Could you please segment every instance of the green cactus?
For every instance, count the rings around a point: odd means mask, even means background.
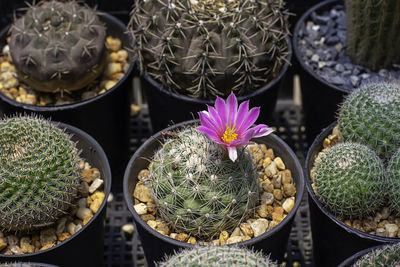
[[[223,267],[245,266],[248,267],[278,267],[278,264],[265,257],[260,253],[249,250],[244,248],[223,246],[205,246],[203,247],[196,247],[193,249],[186,249],[177,254],[172,256],[165,261],[158,264],[158,267]]]
[[[400,63],[400,51],[397,46],[400,42],[400,1],[396,0],[346,0],[347,34],[347,53],[354,63],[365,66],[375,71],[384,68],[391,68],[395,64]]]
[[[387,169],[388,197],[391,208],[396,214],[400,215],[400,147],[394,154],[389,162]]]
[[[258,183],[256,167],[249,152],[243,149],[238,151],[239,157],[236,162],[232,162],[226,155],[224,159],[224,149],[219,145],[209,140],[193,127],[187,127],[176,132],[177,137],[166,140],[161,149],[157,151],[152,161],[153,163],[150,169],[150,176],[152,180],[152,193],[156,203],[159,214],[175,231],[189,233],[197,237],[209,240],[218,235],[224,230],[228,231],[232,230],[254,213],[254,209],[258,199]]]
[[[372,251],[361,257],[358,261],[351,266],[354,267],[394,267],[400,265],[400,244],[399,243],[395,244],[388,245],[383,247]]]
[[[39,91],[47,92],[72,91],[80,89],[86,86],[94,80],[102,73],[105,66],[106,54],[105,44],[106,30],[96,14],[95,11],[74,1],[61,2],[53,0],[51,1],[42,1],[36,5],[29,6],[25,15],[14,22],[11,28],[10,51],[13,63],[18,71],[21,79],[33,88]]]
[[[352,92],[343,103],[340,109],[338,119],[339,129],[345,141],[350,141],[364,144],[374,149],[377,153],[384,161],[388,161],[393,154],[400,146],[400,84],[395,82],[388,83],[383,82],[379,83],[373,83],[366,85]]]
[[[385,188],[384,167],[382,161],[373,150],[364,145],[349,142],[347,143],[340,143],[320,153],[318,157],[315,161],[314,172],[314,183],[316,190],[316,194],[323,205],[327,207],[331,212],[338,216],[343,216],[347,218],[360,218],[373,213],[382,206],[384,200]]]
[[[47,120],[31,117],[12,117],[0,121],[0,230],[21,232],[28,231],[51,224],[67,211],[77,194],[77,189],[80,184],[79,153],[74,143],[64,131]]]
[[[232,90],[237,96],[249,93],[265,85],[277,76],[287,57],[288,51],[286,38],[288,34],[287,12],[283,9],[285,4],[283,0],[240,1],[236,0],[229,1],[191,0],[135,0],[129,25],[130,29],[135,41],[135,48],[140,68],[163,85],[166,89],[195,98],[213,99],[217,96],[228,96]]]

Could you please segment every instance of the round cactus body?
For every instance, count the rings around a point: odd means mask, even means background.
[[[314,183],[316,190],[316,194],[323,205],[336,215],[351,218],[359,218],[373,213],[380,208],[384,200],[385,192],[385,188],[384,167],[382,162],[373,150],[364,145],[353,143],[341,143],[325,151],[321,152],[315,162],[314,171]]]
[[[232,162],[226,155],[224,158],[224,148],[209,140],[194,128],[189,127],[177,132],[175,138],[167,139],[160,150],[155,154],[149,175],[152,179],[152,192],[161,218],[169,224],[175,231],[189,233],[199,238],[210,239],[218,235],[224,230],[228,231],[232,230],[254,213],[254,208],[258,201],[258,175],[250,153],[246,150],[240,150],[238,161]]]
[[[287,14],[284,10],[284,0],[241,1],[237,0],[230,1],[188,0],[135,0],[129,26],[135,41],[135,48],[141,69],[161,83],[166,89],[195,98],[213,99],[217,96],[228,96],[232,90],[237,95],[249,93],[265,85],[279,74],[288,54],[286,38],[288,34]]]
[[[385,83],[372,83],[362,87],[350,94],[341,106],[338,119],[339,129],[345,141],[350,141],[364,144],[375,150],[384,161],[388,161],[393,154],[400,146],[400,84],[396,83]]]
[[[279,265],[260,254],[244,248],[223,246],[206,246],[204,247],[199,247],[189,250],[184,250],[168,259],[164,262],[158,264],[158,267],[223,267],[243,266],[250,267],[277,267]]]
[[[400,215],[400,148],[399,148],[392,157],[390,161],[389,162],[387,169],[387,175],[388,193],[389,197],[388,197],[392,210],[399,215]]]
[[[106,55],[105,43],[106,33],[105,28],[94,11],[74,1],[61,2],[54,0],[50,1],[43,1],[36,5],[29,6],[25,15],[15,21],[11,28],[10,51],[12,59],[19,73],[20,78],[34,89],[46,92],[71,91],[77,90],[86,86],[94,80],[102,73],[105,66]]]
[[[354,267],[391,267],[400,266],[400,244],[393,244],[391,245],[387,245],[382,248],[376,249],[368,253],[360,258],[357,262],[352,265]]]
[[[48,225],[56,221],[61,215],[65,214],[77,194],[77,189],[80,183],[80,173],[78,168],[79,160],[79,152],[70,138],[63,130],[46,120],[30,117],[14,117],[0,121],[0,230],[13,231],[27,231]]]

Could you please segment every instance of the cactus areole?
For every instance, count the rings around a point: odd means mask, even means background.
[[[43,1],[27,8],[27,13],[15,21],[11,28],[10,51],[12,59],[22,80],[37,91],[48,92],[71,91],[77,90],[86,86],[96,79],[104,70],[106,57],[105,48],[106,29],[94,11],[89,8],[74,1],[61,2],[53,1]]]

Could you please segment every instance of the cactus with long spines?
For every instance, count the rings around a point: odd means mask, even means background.
[[[278,267],[278,264],[272,261],[268,257],[264,257],[261,253],[252,251],[245,248],[222,246],[205,246],[203,247],[196,247],[193,249],[186,249],[170,257],[156,266],[161,267],[225,267],[242,266],[251,267]]]
[[[397,214],[400,215],[400,146],[399,148],[393,155],[390,160],[388,164],[387,171],[388,197],[391,209]]]
[[[77,195],[81,175],[79,169],[79,152],[69,135],[49,121],[33,117],[15,117],[3,119],[0,123],[0,231],[7,231],[21,232],[33,230],[52,224],[62,215],[66,214]]]
[[[383,163],[373,150],[362,144],[346,142],[347,143],[340,143],[320,153],[315,161],[314,172],[314,182],[316,193],[321,203],[337,216],[343,216],[347,218],[359,218],[372,214],[380,208],[384,202],[385,192],[386,194],[385,172]]]
[[[352,265],[352,267],[391,267],[400,266],[400,243],[395,244],[387,245],[381,248],[375,249],[363,256]]]
[[[288,55],[287,40],[288,32],[287,13],[284,9],[284,0],[233,1],[187,0],[134,0],[129,27],[135,41],[135,50],[141,71],[145,72],[162,84],[166,89],[195,98],[213,99],[217,96],[227,96],[233,91],[237,96],[249,93],[265,85],[278,75]]]
[[[238,151],[238,160],[233,162],[225,155],[226,151],[222,146],[209,140],[192,126],[178,130],[171,138],[167,138],[160,149],[154,155],[150,171],[152,194],[157,206],[157,210],[162,219],[177,232],[184,232],[209,241],[220,234],[223,230],[230,231],[254,214],[254,210],[259,198],[258,191],[258,183],[256,167],[250,154],[246,149],[242,148]]]
[[[11,28],[10,51],[13,63],[15,65],[21,79],[35,90],[46,92],[73,91],[83,88],[95,80],[102,73],[105,66],[106,54],[105,42],[106,30],[95,11],[74,1],[68,1],[64,2],[54,0],[50,1],[42,1],[35,5],[30,5],[27,9],[26,13],[14,22]]]
[[[393,64],[400,64],[400,49],[397,48],[400,41],[400,1],[396,0],[346,0],[347,34],[347,53],[354,63],[366,66],[373,70],[393,67]]]

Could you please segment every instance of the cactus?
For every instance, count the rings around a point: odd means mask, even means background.
[[[193,249],[187,249],[166,259],[166,261],[159,263],[157,267],[198,267],[202,266],[223,267],[244,266],[249,267],[278,267],[278,264],[263,256],[261,253],[252,251],[244,248],[223,246],[222,247],[214,246],[207,246],[203,247],[196,247]]]
[[[94,11],[74,1],[60,2],[53,0],[51,1],[43,1],[28,8],[26,14],[14,22],[11,28],[10,50],[11,56],[21,79],[34,89],[45,92],[72,91],[80,89],[86,86],[94,80],[104,71],[106,57],[105,40],[106,35],[105,28]]]
[[[349,142],[347,143],[340,143],[320,153],[318,157],[315,161],[314,172],[314,182],[316,194],[321,202],[326,207],[337,216],[342,216],[350,218],[361,218],[373,213],[382,206],[384,200],[385,188],[384,166],[381,160],[374,151],[364,145]]]
[[[199,238],[210,239],[218,235],[224,230],[228,231],[232,230],[254,213],[254,208],[258,201],[258,183],[256,167],[249,152],[243,148],[238,151],[238,162],[233,162],[225,155],[226,151],[223,147],[209,140],[193,127],[186,127],[174,133],[175,137],[167,139],[160,150],[158,150],[154,156],[150,170],[150,176],[152,180],[152,192],[160,217],[178,232],[189,233]]]
[[[192,0],[135,0],[129,25],[130,29],[135,41],[135,49],[140,68],[163,85],[167,89],[180,94],[187,95],[194,98],[213,99],[217,96],[228,96],[232,90],[237,96],[251,92],[265,85],[279,74],[288,54],[287,41],[288,32],[287,13],[284,9],[284,0],[241,1],[237,0],[227,1]]]
[[[365,66],[375,71],[384,68],[391,68],[396,63],[400,63],[400,49],[397,48],[400,41],[400,1],[396,0],[346,0],[347,32],[347,53],[354,63]]]
[[[388,164],[387,171],[387,175],[388,193],[388,197],[390,204],[391,209],[397,214],[400,215],[400,147],[394,154]]]
[[[387,245],[381,248],[375,249],[360,258],[358,261],[351,266],[355,267],[394,267],[400,265],[400,243],[395,244]]]
[[[374,149],[377,153],[384,161],[388,161],[392,155],[400,145],[400,84],[395,82],[387,83],[386,82],[368,84],[352,92],[343,103],[340,109],[338,119],[339,129],[345,141],[351,141],[367,145]]]
[[[33,230],[51,224],[67,211],[77,194],[77,189],[80,183],[79,158],[79,153],[74,143],[66,133],[49,121],[33,117],[12,117],[0,121],[0,230],[20,232]]]

